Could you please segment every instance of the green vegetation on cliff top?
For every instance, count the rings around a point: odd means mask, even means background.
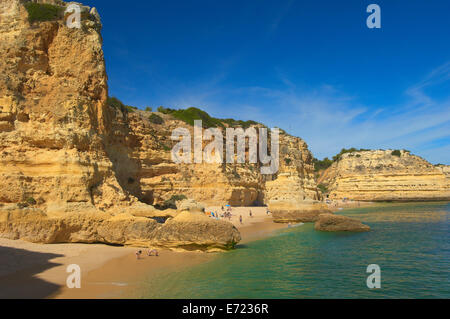
[[[370,151],[370,149],[359,149],[353,148],[347,149],[343,148],[340,153],[334,156],[333,157],[331,161],[328,157],[327,159],[327,157],[322,160],[319,160],[315,158],[313,160],[314,165],[315,169],[316,172],[327,169],[329,167],[335,162],[336,162],[340,161],[343,155],[347,153],[356,153],[366,151]],[[395,150],[390,154],[393,156],[401,157],[403,155],[402,154],[401,150]],[[361,157],[362,156],[358,154],[354,155],[357,157]],[[407,150],[406,150],[403,151],[409,153],[411,152]],[[353,155],[348,155],[351,156]]]
[[[137,107],[127,105],[123,104],[120,100],[115,97],[108,97],[107,102],[108,105],[116,109],[119,109],[122,113],[126,113],[130,112],[131,113],[138,109]]]
[[[43,4],[37,3],[30,2],[23,4],[28,12],[28,18],[30,23],[36,22],[49,21],[53,21],[62,18],[64,8],[63,7],[50,4]]]
[[[226,124],[231,127],[241,127],[244,129],[246,129],[252,125],[257,125],[261,123],[253,121],[246,121],[230,119],[220,119],[212,117],[206,112],[197,108],[193,107],[186,109],[175,109],[167,108],[160,106],[157,111],[164,114],[168,114],[190,125],[194,125],[194,120],[202,120],[202,126],[205,128],[216,127],[220,127],[224,128]]]

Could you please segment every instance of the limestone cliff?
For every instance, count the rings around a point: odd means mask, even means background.
[[[2,0],[0,14],[0,50],[2,58],[0,62],[0,179],[1,186],[0,203],[19,203],[33,197],[39,204],[51,203],[64,205],[68,203],[86,203],[102,208],[107,208],[121,201],[130,201],[129,197],[122,190],[115,176],[114,169],[105,149],[105,137],[109,133],[106,113],[107,83],[100,31],[101,25],[98,16],[89,14],[88,8],[82,7],[90,17],[80,29],[70,29],[60,20],[30,23],[25,5],[26,1]],[[55,4],[61,1],[40,1]]]
[[[170,153],[173,143],[169,137],[175,127],[185,127],[192,131],[192,126],[162,113],[163,124],[156,124],[149,119],[152,113],[137,110],[133,112],[108,105],[108,88],[102,46],[100,17],[95,9],[81,5],[81,28],[67,28],[64,11],[68,3],[57,0],[1,0],[0,5],[0,153],[0,235],[15,239],[20,238],[38,242],[101,242],[117,244],[147,243],[173,247],[232,247],[240,237],[236,229],[230,224],[191,217],[176,221],[178,213],[161,213],[166,217],[161,219],[151,205],[162,205],[175,195],[213,204],[249,205],[283,201],[296,202],[319,198],[313,176],[312,157],[303,140],[285,134],[281,136],[280,173],[273,176],[262,176],[257,165],[249,164],[231,165],[208,164],[182,165],[172,163]]]
[[[363,201],[416,201],[439,200],[450,200],[450,180],[447,166],[436,167],[425,160],[406,151],[395,152],[391,150],[378,150],[374,151],[364,151],[345,154],[322,174],[319,182],[328,187],[330,199],[341,199],[346,198]]]
[[[127,156],[136,164],[128,165],[118,171],[122,172],[129,170],[128,175],[122,178],[132,177],[133,184],[126,183],[126,187],[138,198],[146,203],[156,205],[161,204],[175,195],[182,195],[207,204],[216,205],[250,206],[257,204],[269,204],[282,200],[298,202],[305,200],[316,200],[320,198],[315,181],[311,154],[305,142],[299,138],[282,133],[280,137],[280,167],[278,173],[274,175],[261,175],[259,164],[174,164],[171,158],[171,149],[175,143],[170,140],[171,131],[178,127],[187,128],[193,136],[193,127],[168,115],[158,113],[163,120],[163,124],[155,124],[149,121],[150,112],[136,111],[127,115],[129,125],[128,138],[122,150],[133,150]],[[126,158],[119,151],[111,152],[113,157],[117,157]],[[125,163],[118,158],[117,162]],[[118,141],[113,145],[119,145]]]

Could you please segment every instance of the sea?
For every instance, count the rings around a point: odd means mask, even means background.
[[[293,299],[326,298],[350,299],[357,298],[450,298],[450,229],[449,225],[450,203],[446,202],[422,203],[381,203],[374,206],[344,210],[336,213],[358,219],[371,227],[371,231],[366,233],[330,233],[315,231],[313,224],[304,224],[275,231],[263,239],[237,246],[236,250],[218,254],[207,262],[184,268],[162,270],[143,279],[135,292],[135,298],[196,299],[200,298],[213,299],[219,298],[230,299],[250,298]]]

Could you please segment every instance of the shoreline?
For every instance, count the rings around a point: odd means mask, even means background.
[[[217,252],[211,253],[192,251],[193,252],[181,251],[159,250],[159,257],[149,257],[145,255],[137,261],[134,252],[117,258],[112,258],[101,266],[87,273],[84,278],[85,289],[69,289],[65,287],[61,288],[57,293],[49,297],[57,299],[111,298],[115,299],[120,298],[132,298],[138,293],[136,289],[140,284],[142,280],[150,275],[155,275],[160,271],[180,271],[187,267],[210,261],[223,252]],[[271,216],[266,214],[266,207],[252,207],[248,208],[241,207],[232,209],[233,216],[230,221],[237,227],[241,234],[242,239],[237,246],[236,249],[249,242],[264,238],[268,236],[276,230],[286,228],[287,225],[274,223]],[[221,207],[208,207],[206,211],[219,211]],[[244,217],[242,226],[239,221],[240,214]],[[252,219],[248,214],[251,209],[253,215]],[[126,268],[126,272],[120,271]]]
[[[98,244],[35,244],[19,240],[11,240],[0,238],[0,258],[3,262],[0,266],[0,298],[51,298],[62,299],[107,298],[127,298],[128,292],[138,284],[138,280],[150,273],[169,268],[174,271],[203,262],[210,260],[219,253],[214,253],[160,250],[160,257],[147,257],[144,252],[140,260],[136,260],[135,252],[138,248],[132,247],[117,247]],[[266,237],[275,230],[286,227],[286,225],[273,223],[271,216],[267,215],[265,207],[233,208],[233,216],[231,221],[240,231],[242,239],[237,246],[253,241]],[[81,289],[66,289],[66,280],[69,275],[66,271],[67,265],[76,264],[81,267]],[[209,207],[207,211],[220,211],[219,207]],[[243,225],[239,221],[239,215],[243,215]],[[251,209],[253,218],[248,215]]]
[[[112,298],[127,298],[142,278],[154,272],[164,270],[177,271],[187,267],[211,260],[220,253],[210,253],[195,251],[183,251],[159,250],[160,257],[147,257],[144,249],[140,260],[136,259],[135,253],[138,248],[132,247],[117,247],[100,244],[34,244],[19,240],[9,240],[0,238],[0,258],[3,262],[0,266],[0,298],[53,298],[57,299]],[[242,239],[238,244],[236,248],[250,242],[265,238],[276,230],[286,228],[287,224],[274,223],[270,214],[268,216],[266,207],[233,207],[231,222],[240,231]],[[69,275],[66,271],[67,265],[76,264],[81,267],[81,289],[70,289],[66,287],[66,280]],[[335,212],[352,208],[374,206],[376,203],[332,201],[328,208]],[[221,212],[221,206],[208,207],[205,211]],[[243,224],[239,220],[239,216],[243,216]],[[249,217],[251,210],[253,217]]]

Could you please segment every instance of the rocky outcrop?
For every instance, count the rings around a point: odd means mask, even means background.
[[[193,127],[167,114],[159,114],[163,121],[150,121],[151,112],[114,107],[108,104],[107,76],[103,54],[100,17],[95,9],[81,5],[81,28],[67,28],[64,11],[68,3],[57,0],[2,0],[0,4],[0,166],[0,213],[2,217],[1,235],[10,238],[20,238],[36,242],[99,242],[124,245],[142,245],[149,243],[164,246],[230,248],[241,238],[231,224],[214,221],[200,215],[179,215],[180,211],[198,212],[200,207],[194,202],[180,203],[180,210],[157,210],[154,206],[164,207],[166,202],[181,195],[206,204],[244,206],[267,203],[274,208],[286,202],[295,208],[305,200],[320,200],[313,174],[312,156],[303,140],[284,133],[280,135],[280,172],[271,176],[262,175],[258,164],[174,164],[171,158],[172,141],[169,137],[175,128],[185,127],[193,134]],[[56,16],[46,14],[31,16],[28,5],[32,2],[56,5]]]
[[[277,205],[275,209],[270,210],[272,214],[274,222],[279,223],[302,222],[302,223],[309,222],[315,222],[318,218],[320,214],[327,213],[331,212],[326,205],[320,202],[310,201],[305,201],[302,203],[298,203],[294,205]]]
[[[128,213],[114,215],[97,211],[80,212],[61,214],[48,214],[42,210],[33,208],[19,209],[12,207],[0,210],[0,237],[14,240],[20,239],[36,243],[102,243],[118,245],[130,245],[140,247],[147,247],[154,246],[172,249],[199,250],[208,251],[225,250],[233,248],[241,239],[238,230],[230,223],[209,218],[201,214],[195,215],[188,212],[184,212],[160,224],[157,218],[136,217]]]
[[[169,164],[167,169],[160,164],[160,159],[168,159],[168,151],[160,152],[161,142],[146,123],[136,123],[140,118],[107,105],[108,88],[103,55],[100,18],[95,9],[80,5],[82,10],[82,28],[67,28],[62,14],[46,21],[32,21],[24,4],[31,1],[5,0],[0,3],[0,116],[0,207],[1,221],[0,236],[44,243],[71,242],[98,242],[123,245],[141,245],[154,244],[165,248],[164,235],[176,230],[185,232],[179,245],[207,249],[209,244],[215,248],[231,248],[239,237],[232,225],[217,224],[213,221],[190,224],[186,221],[178,225],[168,221],[177,215],[176,211],[158,211],[145,203],[154,203],[153,190],[149,193],[145,179],[149,171],[173,173]],[[67,3],[54,0],[34,1],[56,5],[59,12],[63,12]],[[177,246],[176,240],[171,240],[170,248]],[[177,238],[172,232],[171,238]]]
[[[320,199],[314,177],[313,158],[305,142],[299,138],[284,133],[280,134],[280,165],[279,172],[274,175],[261,175],[259,164],[176,164],[172,161],[171,152],[174,142],[170,140],[170,135],[175,128],[186,128],[193,135],[193,127],[166,114],[157,113],[163,120],[165,124],[156,124],[149,121],[150,112],[136,111],[127,115],[129,130],[126,135],[128,139],[125,143],[123,149],[132,149],[128,156],[134,164],[126,167],[133,167],[134,171],[129,171],[125,176],[131,176],[134,182],[135,189],[131,191],[140,200],[153,205],[161,205],[172,197],[182,195],[208,205],[220,205],[229,204],[233,206],[249,206],[267,204],[278,198],[281,193],[276,188],[283,183],[286,189],[291,188],[285,197],[301,201],[305,199]],[[118,145],[122,141],[118,138],[114,145]],[[115,151],[112,156],[123,153]],[[271,183],[275,181],[282,181],[278,184]],[[125,187],[131,186],[125,181]],[[128,143],[133,140],[134,146]],[[288,175],[288,179],[283,178]]]
[[[27,208],[29,209],[2,209],[0,212],[0,229],[1,237],[11,239],[21,239],[36,243],[102,243],[122,245],[133,244],[150,240],[152,232],[157,228],[157,222],[151,219],[139,217],[134,217],[128,214],[121,214],[116,216],[112,216],[107,213],[95,211],[85,212],[80,212],[57,215],[50,215],[39,209]]]
[[[320,213],[330,212],[324,204],[318,201],[322,197],[317,188],[311,154],[308,150],[306,143],[299,139],[288,136],[282,136],[280,151],[280,169],[275,179],[266,182],[265,193],[265,200],[269,209],[272,213],[274,222],[280,223],[299,222],[314,222]]]
[[[109,134],[107,99],[107,80],[100,32],[101,24],[97,15],[90,14],[88,8],[83,7],[83,14],[90,18],[83,20],[82,29],[68,29],[62,20],[30,22],[24,4],[29,1],[5,0],[1,2],[0,19],[0,114],[0,183],[2,187],[0,203],[16,203],[32,198],[40,204],[81,202],[90,203],[100,209],[106,209],[121,202],[128,203],[134,200],[120,186],[114,171],[114,166],[107,153],[105,136]],[[62,1],[40,1],[57,5]]]
[[[164,226],[157,229],[154,236],[154,241],[156,245],[162,246],[170,248],[175,248],[189,250],[202,248],[209,251],[228,249],[233,248],[241,239],[239,232],[231,223],[225,221],[217,220],[208,217],[201,213],[191,213],[186,211],[179,214],[179,215],[165,223]]]
[[[365,232],[370,231],[370,227],[361,223],[360,221],[345,216],[330,214],[320,214],[315,224],[315,230],[327,232],[337,232],[341,231],[354,232]]]
[[[328,186],[330,199],[341,199],[345,198],[362,201],[415,201],[450,200],[450,180],[447,166],[434,166],[425,160],[406,151],[395,152],[391,150],[378,150],[374,151],[366,151],[344,154],[341,159],[328,168],[318,182]]]

